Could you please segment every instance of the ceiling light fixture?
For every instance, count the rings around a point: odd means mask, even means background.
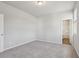
[[[44,3],[41,1],[37,1],[38,6],[39,5],[42,5]]]
[[[36,1],[36,5],[43,5],[44,3],[44,1]]]

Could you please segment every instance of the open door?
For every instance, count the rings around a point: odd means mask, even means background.
[[[70,20],[64,20],[63,23],[63,38],[62,43],[65,44],[70,44],[70,33],[69,35],[70,31]]]
[[[0,14],[0,52],[4,51],[3,50],[3,46],[5,45],[3,45],[4,41],[4,34],[3,36],[4,32],[4,23],[3,14]]]

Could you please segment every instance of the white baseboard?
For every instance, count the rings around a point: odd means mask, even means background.
[[[7,48],[2,51],[3,52],[10,49],[23,45],[36,40],[37,39],[32,39],[31,41],[27,41],[16,45],[17,46],[14,46]]]
[[[47,41],[39,39],[37,40],[47,42],[55,44],[59,44],[59,45],[63,43],[58,43],[50,41]]]

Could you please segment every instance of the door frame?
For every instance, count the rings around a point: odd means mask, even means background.
[[[0,15],[2,18],[2,19],[3,31],[0,35],[3,36],[1,42],[0,46],[1,44],[0,52],[3,52],[4,50],[4,14],[0,14]]]

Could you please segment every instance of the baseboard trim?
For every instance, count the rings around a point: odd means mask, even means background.
[[[15,46],[10,47],[3,50],[2,52],[3,52],[10,49],[23,45],[36,40],[37,39],[32,39],[31,41],[25,42],[18,44]]]

